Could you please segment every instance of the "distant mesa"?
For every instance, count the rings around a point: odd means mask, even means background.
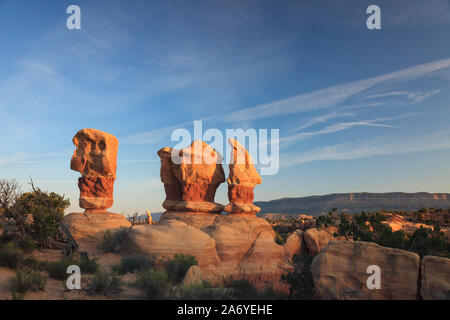
[[[82,176],[78,181],[80,192],[79,206],[87,211],[104,210],[110,208],[113,204],[113,190],[116,177],[118,144],[118,139],[111,134],[94,129],[82,129],[73,137],[73,142],[76,148],[72,157],[70,166],[72,170],[80,172]]]
[[[352,193],[332,194],[316,196],[288,198],[266,201],[255,202],[256,205],[262,208],[260,214],[272,213],[293,214],[298,214],[303,213],[316,216],[326,214],[334,208],[338,208],[341,211],[353,213],[364,211],[371,212],[386,210],[394,210],[416,211],[422,208],[450,208],[450,193],[435,193],[435,194],[423,192],[413,193],[394,192],[390,193],[372,193],[362,192],[360,193]]]

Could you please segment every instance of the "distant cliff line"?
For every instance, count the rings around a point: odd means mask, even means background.
[[[288,198],[266,201],[256,201],[254,204],[262,208],[260,213],[274,213],[318,215],[325,214],[335,208],[345,212],[356,213],[363,211],[398,210],[415,211],[425,207],[443,208],[446,209],[450,208],[450,193],[429,193],[425,192],[411,193],[396,192],[386,193],[377,193],[362,192],[358,193],[352,193],[332,194],[315,196]]]

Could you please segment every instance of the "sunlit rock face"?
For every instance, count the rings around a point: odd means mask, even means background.
[[[164,184],[166,198],[163,204],[164,208],[171,211],[206,212],[221,212],[224,206],[214,202],[216,191],[219,185],[225,181],[225,177],[222,165],[222,156],[206,143],[196,139],[189,147],[181,150],[172,149],[167,147],[159,150],[158,154],[161,160],[161,180]]]
[[[231,161],[229,165],[230,172],[227,180],[228,186],[228,196],[230,204],[225,207],[225,211],[232,213],[240,213],[255,214],[259,212],[261,209],[253,204],[254,196],[254,187],[257,185],[263,183],[261,177],[255,168],[253,160],[246,148],[234,139],[229,139],[228,142],[231,147]]]
[[[82,129],[73,137],[73,142],[76,148],[71,160],[71,169],[80,172],[82,176],[78,181],[80,192],[79,206],[88,212],[105,210],[109,208],[113,205],[113,189],[116,176],[118,143],[118,139],[111,134],[94,129]]]

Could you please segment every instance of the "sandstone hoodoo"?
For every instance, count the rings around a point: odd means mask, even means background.
[[[225,177],[222,165],[222,156],[204,141],[196,140],[188,147],[181,150],[172,149],[167,147],[159,150],[158,154],[161,160],[161,180],[164,184],[166,194],[166,198],[163,204],[164,208],[170,211],[182,211],[212,213],[217,213],[223,211],[223,205],[214,202],[215,194],[218,187],[221,183],[225,181]]]
[[[226,206],[224,210],[231,213],[257,214],[261,209],[253,204],[254,197],[254,193],[253,191],[255,186],[262,183],[262,180],[254,165],[253,159],[245,148],[240,143],[233,139],[229,139],[228,142],[232,149],[231,152],[231,161],[229,165],[230,172],[227,180],[228,186],[228,196],[230,203]]]
[[[116,176],[117,161],[118,139],[111,134],[94,129],[82,129],[73,137],[73,142],[76,148],[71,160],[71,169],[80,172],[82,176],[78,181],[80,192],[79,206],[88,212],[93,211],[103,211],[109,208],[113,205],[113,189]]]
[[[95,254],[98,245],[102,240],[104,235],[107,230],[117,230],[121,228],[129,228],[131,225],[124,216],[107,211],[113,204],[113,188],[116,177],[118,143],[118,139],[111,134],[94,129],[82,129],[73,137],[73,142],[76,148],[72,157],[70,166],[72,170],[79,171],[82,175],[78,182],[80,190],[80,196],[79,203],[80,207],[85,209],[85,213],[73,213],[69,214],[64,217],[64,223],[80,246],[80,250]]]

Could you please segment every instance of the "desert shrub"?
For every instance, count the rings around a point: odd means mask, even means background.
[[[29,238],[24,238],[26,239],[21,239],[17,240],[17,246],[23,250],[25,252],[29,253],[33,251],[36,247],[35,243]]]
[[[127,235],[127,229],[123,228],[122,229],[112,232],[108,229],[104,234],[103,239],[99,247],[100,250],[105,253],[116,253],[122,251],[123,251]]]
[[[31,224],[26,224],[25,233],[32,239],[38,242],[41,246],[45,246],[47,238],[51,238],[55,239],[60,233],[59,227],[64,215],[64,210],[70,205],[70,201],[63,196],[53,192],[49,193],[38,189],[31,192],[22,194],[14,203],[13,210],[19,214],[32,216],[32,220]]]
[[[25,293],[18,293],[14,291],[11,291],[11,300],[23,300],[25,296]]]
[[[25,293],[29,290],[35,291],[40,290],[44,290],[46,282],[46,279],[38,272],[30,271],[22,269],[18,269],[15,276],[11,280],[11,291],[17,293]]]
[[[143,291],[148,299],[163,299],[167,297],[170,293],[171,287],[168,274],[164,269],[157,270],[153,269],[149,269],[138,274],[136,282],[134,284],[137,288]]]
[[[294,255],[292,259],[292,263],[295,271],[282,276],[282,280],[286,281],[290,286],[290,296],[297,299],[311,299],[314,295],[314,286],[313,279],[311,271],[311,264],[313,259],[312,255],[305,254],[302,256],[298,255]]]
[[[150,268],[154,267],[154,262],[148,257],[144,255],[137,255],[133,256],[129,256],[122,258],[120,264],[114,267],[114,271],[115,271],[120,274],[132,273],[136,271],[143,271]]]
[[[170,260],[167,266],[167,272],[170,279],[171,280],[177,283],[181,283],[190,267],[194,265],[198,265],[196,258],[192,256],[181,254],[175,254],[174,259]]]
[[[326,215],[319,216],[316,220],[316,227],[318,228],[323,226],[326,228],[331,224],[333,223],[332,219],[332,215],[330,211],[330,214]]]
[[[22,264],[21,265],[25,268],[36,271],[44,271],[45,269],[45,264],[37,260],[33,257],[28,257],[24,259]]]
[[[211,284],[205,280],[204,282],[195,284],[185,287],[178,287],[177,298],[184,300],[222,300],[224,296],[224,290],[212,288]]]
[[[102,270],[98,270],[94,275],[87,287],[86,290],[89,294],[102,294],[106,296],[113,294],[119,294],[122,290],[122,283],[120,279],[116,273]]]
[[[8,180],[0,179],[0,210],[7,221],[9,232],[14,235],[14,241],[26,250],[32,250],[34,244],[44,247],[48,246],[50,239],[58,240],[60,234],[59,228],[63,218],[64,210],[70,205],[70,201],[63,196],[53,193],[43,192],[31,182],[32,192],[22,193],[17,180]]]
[[[409,250],[416,252],[422,257],[426,255],[430,255],[439,256],[450,258],[450,244],[446,241],[445,234],[441,230],[439,226],[435,226],[433,230],[429,229],[422,226],[416,230],[409,240]]]
[[[77,258],[73,257],[64,257],[59,260],[54,262],[46,263],[44,269],[49,273],[50,277],[59,280],[66,280],[69,275],[67,273],[67,268],[72,265],[79,266],[82,273],[89,274],[97,273],[99,266],[97,257],[92,258],[84,257]]]
[[[280,245],[283,245],[286,241],[287,240],[283,238],[278,231],[275,231],[275,242]]]
[[[0,266],[7,267],[7,268],[16,269],[22,262],[24,258],[23,256],[23,252],[19,249],[15,247],[13,243],[9,243],[4,246],[5,247],[0,248]]]
[[[97,272],[99,267],[99,265],[97,261],[100,259],[96,257],[92,258],[85,257],[81,257],[79,263],[79,265],[81,272],[89,274],[93,274]]]
[[[11,233],[4,233],[0,235],[0,247],[5,245],[14,241],[16,237]]]
[[[391,228],[381,223],[387,218],[378,213],[367,215],[354,215],[354,221],[349,221],[346,216],[341,215],[341,220],[338,229],[337,236],[344,236],[349,240],[373,242],[385,247],[396,248],[411,251],[417,253],[422,257],[425,255],[432,255],[446,257],[450,257],[450,246],[439,226],[434,226],[433,230],[427,228],[421,227],[415,231],[411,236],[401,230],[393,232]],[[373,228],[372,232],[364,225],[368,220]]]
[[[226,299],[247,300],[258,299],[259,291],[257,287],[247,279],[242,279],[236,280],[231,277],[224,280],[224,286],[229,289],[226,294]]]
[[[49,273],[50,277],[55,279],[62,280],[66,280],[68,276],[67,272],[67,268],[71,265],[79,265],[77,261],[71,258],[61,258],[60,260],[53,262],[47,263],[46,267],[46,271]]]

